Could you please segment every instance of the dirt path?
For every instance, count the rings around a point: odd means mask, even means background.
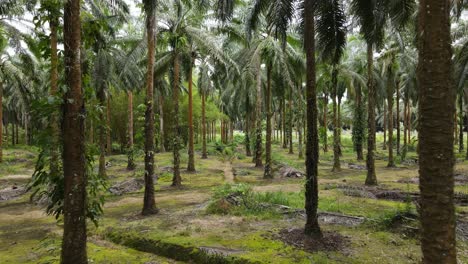
[[[233,170],[231,162],[224,162],[224,174],[225,182],[228,183],[232,184],[235,183],[235,179],[234,177]]]

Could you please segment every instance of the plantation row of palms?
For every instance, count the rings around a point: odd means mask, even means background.
[[[351,128],[357,161],[366,160],[366,185],[378,185],[375,167],[376,133],[378,128],[385,133],[383,148],[388,151],[388,167],[394,167],[397,154],[403,160],[408,147],[416,142],[413,131],[417,130],[420,174],[423,263],[456,263],[453,189],[454,143],[460,152],[464,150],[464,119],[466,78],[468,74],[468,25],[463,12],[467,2],[424,0],[417,1],[405,0],[379,1],[359,0],[346,1],[334,0],[321,1],[267,0],[242,1],[226,0],[168,1],[142,0],[142,16],[136,17],[126,1],[70,0],[5,0],[0,3],[0,117],[7,133],[10,126],[13,145],[18,141],[18,127],[24,132],[25,143],[39,146],[41,151],[31,185],[34,192],[49,197],[48,214],[63,215],[64,225],[61,263],[87,263],[86,244],[86,217],[95,220],[102,211],[99,182],[106,179],[106,155],[111,153],[117,125],[111,123],[113,99],[124,94],[127,104],[124,149],[128,156],[128,170],[135,169],[134,155],[141,146],[144,151],[144,174],[145,186],[142,215],[158,214],[154,184],[156,151],[172,150],[173,156],[173,187],[182,185],[180,152],[186,147],[188,154],[187,172],[196,172],[195,138],[201,138],[201,158],[208,158],[207,142],[216,134],[216,121],[220,121],[221,141],[226,144],[233,140],[233,130],[243,130],[246,156],[252,156],[256,167],[263,167],[265,180],[273,178],[272,144],[275,139],[294,154],[293,133],[297,132],[298,157],[306,159],[306,234],[319,240],[323,236],[317,219],[319,151],[333,149],[333,172],[341,171],[342,128]],[[194,119],[194,101],[197,93],[201,101],[200,120]],[[187,98],[187,121],[181,122],[181,97]],[[142,103],[144,115],[134,116],[135,101]],[[93,172],[94,155],[99,155],[99,169],[96,176]],[[328,142],[328,129],[333,130],[333,142]],[[143,132],[141,139],[135,136],[140,128]],[[0,162],[3,143],[0,139]]]

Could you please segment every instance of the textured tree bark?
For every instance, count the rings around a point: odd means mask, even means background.
[[[290,85],[289,92],[289,103],[288,107],[289,117],[288,127],[289,125],[288,131],[289,149],[289,154],[294,154],[293,147],[293,120],[292,101],[292,88]]]
[[[288,136],[287,138],[286,120],[286,103],[285,99],[281,99],[282,101],[282,121],[283,139],[283,149],[286,149],[287,147],[287,142]]]
[[[155,43],[156,39],[155,32],[156,20],[154,12],[151,7],[149,10],[145,10],[146,16],[146,26],[148,49],[148,57],[146,77],[146,96],[145,101],[146,105],[145,118],[145,145],[144,143],[145,151],[145,173],[144,177],[145,181],[144,202],[143,204],[142,215],[148,215],[155,214],[159,211],[156,206],[154,188],[154,154],[155,150],[154,141],[154,74],[155,52]]]
[[[160,125],[159,123],[160,137],[160,152],[166,152],[165,146],[165,142],[164,123],[164,99],[161,93],[159,95],[159,117]]]
[[[304,4],[305,11],[304,13],[305,27],[304,32],[306,59],[306,90],[307,94],[306,98],[307,102],[307,129],[306,152],[306,173],[305,196],[306,221],[305,228],[305,234],[317,238],[322,238],[322,233],[318,221],[317,209],[318,207],[318,169],[319,145],[317,121],[318,113],[317,105],[316,82],[315,59],[315,40],[314,5],[313,0],[306,0]]]
[[[406,149],[407,148],[408,140],[407,132],[408,128],[407,110],[407,105],[408,107],[407,100],[405,97],[404,102],[404,106],[403,121],[404,129],[403,127],[404,137],[404,142],[403,140],[404,146],[402,146]]]
[[[266,124],[267,122],[266,132],[265,161],[264,174],[263,178],[266,179],[272,179],[273,177],[272,171],[271,156],[271,148],[272,143],[271,136],[272,132],[271,121],[272,118],[271,103],[271,74],[272,68],[271,70],[272,65],[269,65],[267,71],[267,77],[266,102]]]
[[[388,84],[387,89],[387,94],[388,114],[388,162],[387,167],[395,167],[394,159],[393,154],[393,119],[394,121],[393,112],[393,99],[394,99],[393,95],[394,91],[393,87],[394,83],[393,82]]]
[[[107,98],[106,113],[106,119],[105,117],[106,125],[105,129],[106,141],[107,141],[106,146],[107,147],[106,152],[107,155],[111,155],[112,153],[112,144],[110,131],[111,127],[110,121],[111,117],[110,113],[111,109],[110,99],[110,95],[109,94],[106,96]]]
[[[397,80],[396,87],[396,126],[397,132],[396,143],[396,147],[397,155],[400,155],[400,148],[401,136],[400,117],[400,82],[401,81]]]
[[[462,153],[464,149],[464,142],[463,121],[463,96],[459,95],[458,101],[459,105],[459,118],[458,116],[459,122],[459,153]]]
[[[69,0],[65,2],[64,15],[64,38],[65,60],[65,78],[68,89],[64,96],[62,129],[63,141],[63,155],[64,189],[63,220],[64,226],[61,256],[61,263],[66,264],[83,264],[88,262],[87,258],[86,241],[87,237],[86,230],[86,187],[87,183],[86,174],[85,147],[85,128],[84,124],[85,118],[85,109],[84,98],[82,89],[80,52],[81,39],[80,0]]]
[[[332,171],[337,172],[341,171],[340,156],[339,130],[338,116],[337,95],[337,86],[338,78],[337,74],[338,74],[336,67],[334,66],[332,71],[332,89],[333,111],[333,161],[334,159]]]
[[[323,115],[323,119],[325,131],[324,146],[323,146],[325,154],[326,153],[328,152],[328,114],[328,93],[325,93],[324,96],[324,102]]]
[[[3,83],[0,79],[0,163],[3,162]]]
[[[365,182],[366,185],[377,185],[377,180],[375,170],[374,152],[375,150],[375,134],[376,130],[375,117],[375,99],[376,95],[373,77],[373,45],[368,43],[367,46],[367,59],[368,89],[368,149],[366,165],[367,163],[367,176]]]
[[[263,167],[262,158],[262,120],[261,116],[262,110],[262,98],[261,71],[261,65],[259,60],[258,64],[257,73],[257,78],[256,82],[257,88],[256,94],[257,92],[256,105],[256,111],[257,115],[256,120],[257,124],[256,125],[256,145],[255,152],[256,150],[255,159],[255,167]]]
[[[173,63],[174,68],[173,99],[174,104],[173,111],[173,120],[174,118],[173,127],[173,161],[174,162],[173,169],[173,173],[172,186],[176,187],[181,186],[182,182],[180,171],[180,137],[179,114],[179,89],[180,69],[179,56],[178,51],[175,51],[174,59]]]
[[[207,126],[206,119],[206,96],[204,91],[201,92],[202,96],[201,95],[202,99],[202,159],[206,159],[208,158],[207,153],[207,140],[206,136],[207,132],[207,129],[206,124]]]
[[[189,132],[189,136],[188,157],[189,155],[188,162],[187,171],[190,172],[195,172],[194,148],[194,135],[193,114],[193,91],[192,93],[193,80],[192,75],[194,59],[194,54],[191,59],[188,78],[188,84],[189,88],[188,97],[189,102],[188,105],[188,118]]]
[[[408,126],[408,144],[411,144],[411,133],[412,127],[411,129],[412,123],[411,125],[412,121],[412,117],[411,110],[410,101],[408,100],[407,104],[408,104],[407,108],[408,114],[408,124],[407,122]]]
[[[419,87],[419,173],[420,177],[421,205],[420,215],[421,223],[421,245],[423,256],[422,263],[457,263],[456,250],[454,192],[454,173],[455,157],[453,148],[454,138],[454,115],[456,111],[456,92],[453,82],[453,75],[450,18],[450,1],[421,0],[419,13],[418,26],[419,63],[417,72]]]
[[[49,19],[50,33],[51,62],[50,77],[51,85],[49,93],[52,97],[56,96],[58,91],[58,51],[57,47],[58,43],[57,29],[58,25],[58,18],[52,15],[51,15]],[[53,113],[51,117],[50,123],[51,135],[51,152],[50,169],[51,175],[58,175],[59,171],[59,152],[58,148],[60,135],[59,124],[59,118],[57,113]]]
[[[250,117],[251,113],[248,111],[246,111],[245,120],[245,138],[246,156],[248,157],[252,156],[251,150],[250,133]],[[249,101],[248,95],[246,99],[247,103],[246,104],[248,107],[247,109],[249,109]]]
[[[387,106],[384,100],[384,105],[383,122],[383,129],[384,135],[383,150],[387,150],[387,122],[388,124],[387,115]]]
[[[128,137],[128,144],[127,148],[128,154],[127,169],[130,170],[134,170],[136,166],[134,160],[134,126],[133,105],[133,93],[132,91],[128,91],[128,125],[127,129]]]
[[[105,157],[107,150],[107,138],[106,140],[107,132],[107,123],[106,116],[103,111],[106,106],[106,101],[105,88],[101,87],[97,93],[97,95],[99,103],[99,107],[103,110],[99,112],[99,119],[100,123],[98,127],[99,131],[99,147],[100,151],[99,158],[99,167],[98,174],[101,178],[105,178],[106,176]]]

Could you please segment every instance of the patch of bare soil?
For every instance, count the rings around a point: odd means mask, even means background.
[[[27,190],[25,186],[20,186],[14,185],[0,190],[0,201],[6,201],[11,200],[17,198],[26,193]]]
[[[309,236],[305,235],[303,229],[283,229],[277,234],[275,238],[281,241],[286,244],[303,250],[308,252],[329,251],[338,251],[346,253],[346,250],[349,244],[349,239],[343,236],[336,232],[324,232],[322,239],[316,239]]]
[[[127,193],[139,191],[144,185],[144,181],[141,179],[130,179],[118,183],[109,188],[109,190],[112,194],[117,195],[122,195]]]

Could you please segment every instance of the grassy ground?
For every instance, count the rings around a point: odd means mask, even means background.
[[[271,204],[288,206],[290,210],[301,210],[304,206],[303,179],[277,177],[273,180],[266,181],[262,179],[263,170],[254,168],[250,158],[242,154],[242,146],[217,153],[213,144],[210,148],[211,155],[207,160],[196,159],[197,173],[191,174],[182,171],[183,187],[178,189],[170,187],[172,174],[166,168],[171,166],[171,153],[156,154],[156,162],[161,172],[156,188],[156,200],[161,214],[145,218],[139,215],[142,205],[143,190],[116,196],[108,194],[104,214],[97,228],[90,223],[88,250],[91,263],[175,263],[188,261],[182,254],[192,254],[200,261],[211,263],[195,252],[200,249],[230,258],[233,263],[239,260],[255,261],[261,263],[418,263],[421,255],[417,236],[392,227],[391,220],[402,212],[416,212],[413,204],[408,202],[357,196],[342,186],[363,187],[366,170],[349,169],[348,163],[365,165],[356,161],[349,136],[343,135],[342,172],[331,173],[332,152],[320,153],[319,178],[319,211],[366,218],[363,224],[352,226],[322,223],[322,230],[339,233],[347,242],[345,248],[335,251],[306,252],[302,249],[284,243],[276,236],[280,231],[304,227],[304,218],[300,215],[284,214],[274,209],[257,206],[221,207],[216,203],[222,195],[233,189],[248,190],[251,203],[256,205]],[[28,194],[9,201],[0,201],[0,263],[57,263],[59,259],[61,223],[43,213],[44,209],[30,203]],[[418,192],[418,185],[414,181],[418,174],[416,164],[397,162],[398,168],[386,169],[386,155],[379,136],[376,165],[380,190],[398,190],[402,192]],[[5,150],[5,162],[0,165],[0,190],[15,185],[26,184],[33,170],[37,150],[19,147]],[[109,186],[133,177],[143,178],[143,158],[141,154],[137,157],[137,170],[126,171],[126,155],[113,155],[107,158],[112,166],[108,168]],[[298,159],[296,144],[294,156],[276,144],[273,148],[273,158],[276,164],[286,164],[299,170],[304,171],[303,160]],[[468,243],[460,239],[457,244],[460,263],[468,263]],[[468,162],[458,162],[456,168],[457,172],[468,174]],[[457,206],[458,219],[466,218],[468,210],[467,206]],[[456,185],[456,192],[468,194],[468,185]],[[408,159],[415,158],[417,153],[410,151],[407,155]],[[182,166],[186,165],[187,155],[182,154]],[[236,176],[224,173],[232,167]],[[239,185],[228,187],[223,185],[232,182]]]

